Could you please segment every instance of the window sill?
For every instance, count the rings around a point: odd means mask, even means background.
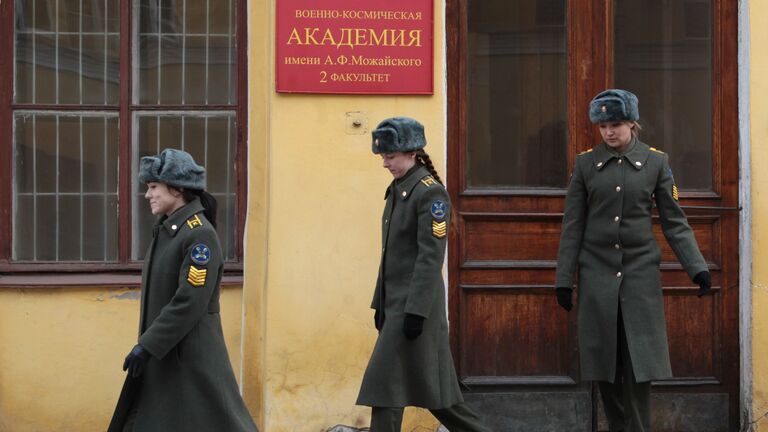
[[[59,288],[82,287],[123,287],[136,288],[141,285],[141,275],[137,273],[130,274],[110,273],[49,273],[47,274],[24,274],[0,275],[0,288]],[[238,286],[243,284],[243,277],[242,272],[241,273],[224,274],[221,286]]]

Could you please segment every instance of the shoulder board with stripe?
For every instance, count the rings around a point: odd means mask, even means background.
[[[593,150],[591,147],[590,149],[583,151],[577,154],[577,156],[581,156],[582,155],[593,151]]]
[[[201,220],[197,214],[196,214],[186,221],[186,223],[190,229],[203,225]]]
[[[420,180],[425,186],[429,187],[438,183],[437,182],[431,175],[425,177]]]
[[[659,154],[664,154],[666,153],[662,151],[658,149],[657,149],[654,147],[650,147],[650,150],[654,152],[661,153]]]

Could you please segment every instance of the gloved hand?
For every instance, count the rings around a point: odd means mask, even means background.
[[[407,312],[404,319],[403,328],[403,332],[408,340],[412,340],[416,339],[423,331],[423,327],[424,317],[408,313]]]
[[[375,309],[374,318],[374,324],[375,328],[379,331],[381,330],[379,322],[380,312],[379,314],[379,309]]]
[[[150,356],[149,352],[144,349],[141,345],[137,344],[132,349],[126,357],[123,366],[123,371],[128,370],[128,374],[134,378],[138,377],[142,374]]]
[[[711,273],[707,270],[700,272],[693,277],[693,282],[699,285],[698,297],[705,295],[711,291],[712,282],[711,277]]]
[[[567,311],[571,310],[573,306],[572,299],[572,288],[564,287],[557,287],[556,290],[557,301],[560,306]]]

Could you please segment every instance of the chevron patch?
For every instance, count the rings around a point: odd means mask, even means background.
[[[672,189],[672,196],[674,200],[678,201],[679,199],[679,192],[677,186],[673,184]]]
[[[438,222],[438,221],[433,220],[432,223],[432,233],[434,237],[439,238],[443,238],[446,236],[447,232],[447,221]]]
[[[204,268],[200,269],[194,266],[190,266],[188,274],[187,281],[193,286],[204,286],[207,274],[207,269]]]

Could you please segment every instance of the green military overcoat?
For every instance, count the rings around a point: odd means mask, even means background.
[[[635,377],[638,383],[672,376],[669,358],[660,270],[660,251],[652,231],[652,204],[655,199],[663,233],[688,275],[692,277],[708,269],[685,215],[678,202],[677,189],[666,155],[634,138],[623,155],[619,155],[603,143],[577,156],[566,198],[556,275],[556,287],[572,287],[578,269],[578,331],[582,379],[613,382],[616,368],[617,336],[617,313],[620,304]]]
[[[215,229],[205,217],[199,199],[195,199],[169,216],[161,218],[153,231],[153,238],[144,261],[142,280],[139,342],[151,355],[136,391],[131,390],[135,383],[131,377],[127,379],[114,418],[123,418],[133,402],[138,410],[134,432],[207,432],[212,431],[233,432],[258,431],[240,395],[225,345],[219,312],[220,283],[223,269],[222,251]],[[134,392],[139,397],[133,401],[123,396]],[[121,426],[113,422],[109,430],[118,430]]]
[[[450,201],[445,188],[434,180],[427,169],[418,164],[402,178],[392,182],[385,194],[386,203],[382,219],[382,251],[378,277],[371,307],[379,312],[379,334],[363,379],[357,405],[393,407],[417,406],[430,409],[447,408],[463,401],[449,346],[445,290],[442,274],[450,215]],[[409,340],[403,334],[403,323],[406,312],[425,317],[423,332],[417,339]]]

